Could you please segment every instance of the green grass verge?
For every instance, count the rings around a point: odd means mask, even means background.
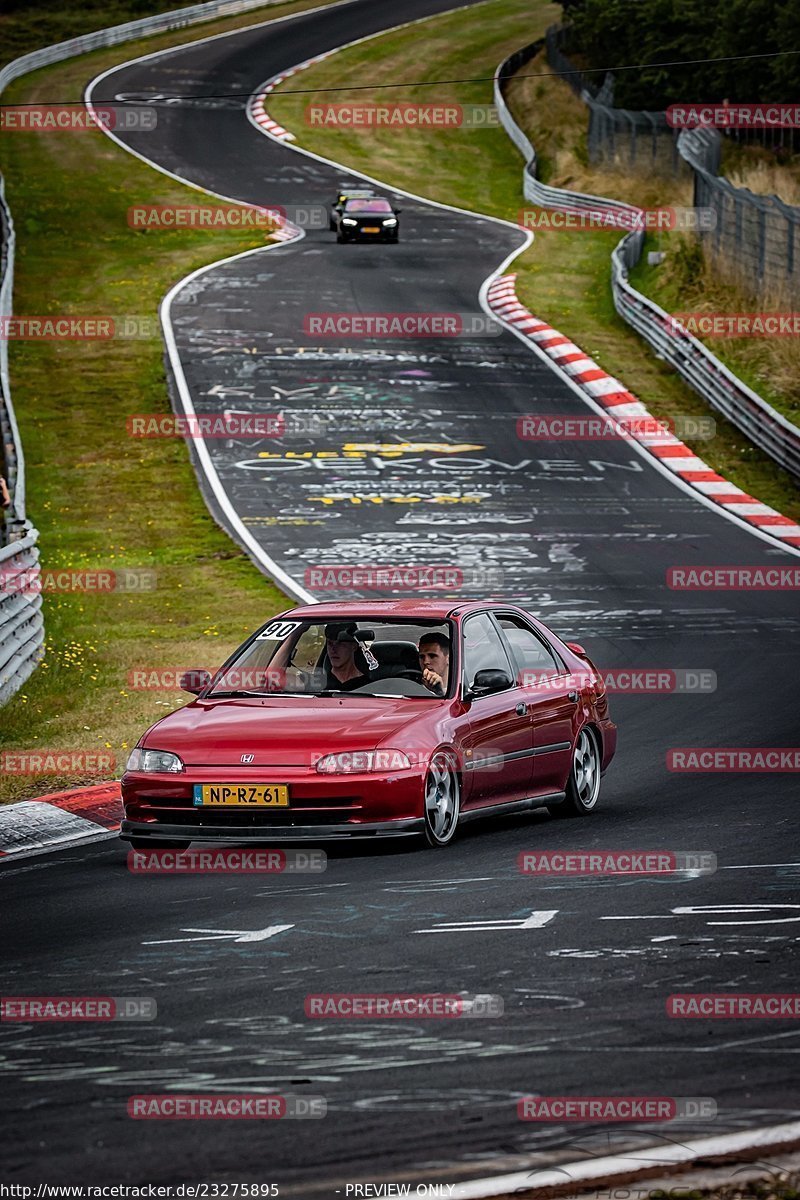
[[[94,568],[147,567],[157,571],[157,590],[143,594],[56,594],[43,597],[48,649],[43,664],[0,714],[0,746],[5,749],[109,749],[121,760],[151,722],[188,698],[179,692],[132,691],[128,671],[142,665],[158,668],[217,665],[261,621],[288,603],[215,524],[202,501],[184,443],[164,440],[134,440],[126,435],[126,415],[137,412],[169,412],[161,340],[149,340],[72,343],[17,342],[10,345],[12,391],[26,454],[28,512],[40,531],[43,568]],[[195,267],[267,242],[262,232],[131,231],[125,216],[134,202],[202,202],[202,194],[178,184],[123,151],[97,130],[79,134],[15,134],[3,138],[0,161],[18,234],[15,289],[16,314],[156,315],[160,299],[172,284]],[[79,100],[88,77],[138,54],[315,5],[320,0],[306,0],[87,55],[16,82],[3,97],[7,101]],[[18,776],[0,773],[0,803],[84,781],[81,775]]]
[[[630,283],[669,312],[737,313],[780,312],[792,311],[792,304],[776,302],[765,303],[745,294],[735,282],[726,283],[711,267],[696,239],[675,233],[670,235],[647,236],[641,261],[630,274]],[[754,338],[699,338],[722,362],[778,411],[795,424],[800,424],[800,346],[797,339],[789,336]],[[660,265],[648,265],[647,252],[651,250],[666,250],[667,259]]]
[[[491,104],[492,90],[490,82],[417,86],[438,79],[491,76],[498,63],[514,49],[539,37],[560,11],[543,0],[490,0],[468,12],[439,16],[425,22],[425,55],[420,53],[420,28],[417,24],[346,49],[302,73],[302,87],[320,90],[300,97],[277,89],[268,104],[271,115],[295,134],[299,144],[397,186],[439,200],[515,221],[522,206],[521,158],[502,128],[481,130],[372,128],[363,130],[311,127],[306,120],[306,106],[350,99]],[[615,314],[610,293],[610,253],[619,238],[616,233],[549,231],[537,233],[534,245],[515,261],[520,297],[535,314],[552,323],[631,389],[660,419],[709,415],[707,405]],[[672,184],[591,171],[586,164],[586,113],[583,105],[559,79],[518,79],[511,84],[511,107],[542,153],[550,182],[650,204],[677,202],[660,193]],[[706,461],[749,493],[793,517],[800,518],[800,496],[792,480],[726,422],[718,418],[715,439],[689,442]],[[380,84],[404,82],[409,86],[382,92]],[[525,73],[548,69],[539,61],[526,67]],[[347,86],[361,88],[368,79],[371,90],[348,93]]]

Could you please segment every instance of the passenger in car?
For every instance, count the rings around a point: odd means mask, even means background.
[[[449,680],[450,646],[450,640],[445,635],[435,632],[421,636],[418,645],[420,668],[424,685],[437,696],[443,697],[447,692]]]
[[[356,622],[329,624],[325,626],[326,652],[328,662],[325,689],[350,691],[369,682],[370,675],[363,649],[356,636]]]

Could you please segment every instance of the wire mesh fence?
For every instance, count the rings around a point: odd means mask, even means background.
[[[679,129],[669,126],[666,112],[632,111],[613,107],[613,77],[609,72],[599,88],[572,62],[562,49],[569,32],[563,27],[550,27],[545,40],[549,64],[583,100],[589,111],[588,152],[590,163],[608,168],[675,176],[690,171],[694,179],[694,206],[713,210],[716,217],[714,230],[697,230],[704,249],[717,274],[739,285],[747,292],[776,303],[800,303],[800,208],[785,203],[775,195],[758,195],[718,175],[722,159],[723,135],[715,128]],[[769,148],[791,148],[799,131],[782,129],[725,130],[724,136],[757,143]]]

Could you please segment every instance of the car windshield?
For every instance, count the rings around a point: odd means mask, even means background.
[[[449,621],[391,622],[369,618],[333,617],[323,620],[279,618],[269,622],[215,678],[206,696],[213,698],[259,695],[328,696],[399,696],[413,698],[443,698],[449,692],[452,675],[450,668],[451,629]]]
[[[362,213],[389,214],[393,211],[389,202],[384,199],[350,199],[345,206],[348,213],[358,212]]]

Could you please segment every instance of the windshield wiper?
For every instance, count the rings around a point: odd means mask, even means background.
[[[212,692],[205,699],[255,697],[288,696],[312,696],[316,693],[271,690],[267,691],[231,690]]]

